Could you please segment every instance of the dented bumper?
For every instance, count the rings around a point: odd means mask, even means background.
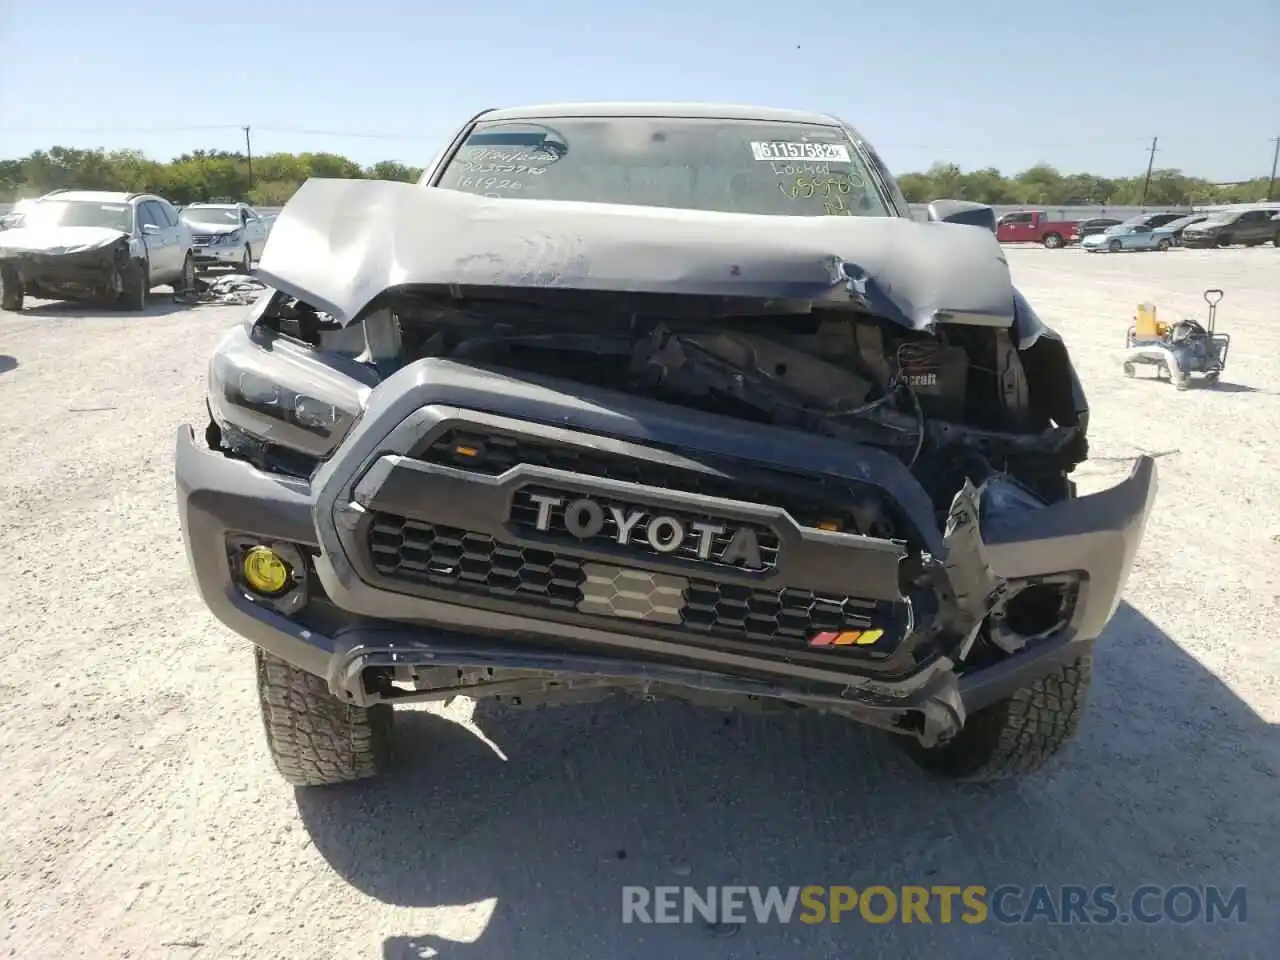
[[[55,298],[91,298],[108,296],[121,290],[120,265],[116,247],[109,245],[67,253],[9,252],[2,258],[6,268],[15,270],[22,285],[31,295]]]
[[[1050,506],[1001,505],[979,490],[958,496],[947,530],[939,525],[925,492],[900,462],[881,451],[587,390],[504,377],[444,361],[421,361],[382,384],[336,454],[308,480],[282,478],[207,449],[184,427],[177,436],[176,474],[183,531],[197,585],[213,613],[238,634],[328,681],[335,695],[360,704],[401,696],[386,681],[412,681],[446,666],[466,684],[610,683],[675,687],[804,703],[935,741],[960,729],[966,715],[1081,654],[1116,609],[1155,494],[1155,461],[1140,457],[1128,478],[1109,490]],[[965,646],[1029,584],[1065,584],[1062,620],[995,667],[969,672],[961,661]],[[822,493],[833,485],[887,497],[909,537],[889,539],[822,529]],[[248,542],[282,545],[305,567],[301,586],[284,598],[255,598],[238,577],[235,551]],[[410,698],[445,696],[438,683]]]

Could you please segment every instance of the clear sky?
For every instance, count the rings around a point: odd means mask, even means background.
[[[486,107],[562,100],[631,99],[720,100],[837,112],[862,130],[898,174],[946,160],[967,168],[994,165],[1009,173],[1043,160],[1065,170],[1127,176],[1143,171],[1151,136],[1160,136],[1156,163],[1221,181],[1267,175],[1280,125],[1280,0],[1028,0],[886,0],[882,3],[774,0],[651,0],[631,3],[576,0],[418,0],[204,0],[0,0],[0,156],[12,157],[51,145],[140,149],[161,160],[193,148],[243,148],[242,124],[252,126],[254,151],[337,151],[365,164],[386,158],[422,166],[457,124]]]

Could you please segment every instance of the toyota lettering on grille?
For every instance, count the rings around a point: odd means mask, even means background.
[[[696,538],[694,552],[699,560],[759,570],[764,566],[758,538],[754,529],[747,526],[732,527],[726,524],[708,521],[686,521],[679,518],[611,504],[603,505],[588,498],[575,499],[530,493],[528,499],[537,506],[536,530],[547,533],[552,529],[553,511],[562,507],[564,528],[576,538],[586,541],[604,532],[607,520],[613,520],[613,540],[622,547],[645,543],[659,554],[673,554],[682,549],[690,538]]]

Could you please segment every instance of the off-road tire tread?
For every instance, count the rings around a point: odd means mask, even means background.
[[[393,709],[388,703],[364,708],[345,703],[331,694],[325,681],[255,647],[258,689],[265,733],[271,756],[280,775],[292,786],[309,787],[343,783],[377,776],[385,771],[390,761],[390,744]]]
[[[1028,775],[1042,768],[1076,733],[1087,697],[1092,673],[1092,654],[1086,654],[1019,690],[1009,697],[971,715],[959,735],[944,745],[925,750],[912,741],[907,741],[917,763],[929,772],[954,780],[977,782],[1009,779]]]

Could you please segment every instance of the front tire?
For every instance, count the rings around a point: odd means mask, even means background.
[[[24,306],[25,291],[18,271],[10,267],[0,268],[0,309],[9,312],[21,312]]]
[[[1091,681],[1092,655],[1085,654],[1000,701],[971,715],[960,733],[946,744],[926,749],[914,741],[904,741],[917,764],[929,772],[948,779],[964,781],[994,781],[1028,775],[1042,768],[1076,733]]]
[[[376,776],[388,769],[391,753],[392,706],[384,703],[365,708],[344,703],[330,693],[325,681],[255,647],[258,692],[268,748],[278,772],[292,786],[309,787],[344,783]]]
[[[1117,240],[1111,240],[1108,245],[1108,251],[1112,253],[1117,253],[1121,251],[1123,245]]]
[[[125,267],[122,279],[123,289],[120,298],[120,306],[124,309],[134,312],[144,312],[147,306],[150,288],[149,264],[145,261],[132,261]]]
[[[1041,239],[1043,244],[1046,248],[1052,249],[1056,249],[1063,246],[1063,239],[1061,235],[1056,233],[1050,233]]]
[[[1171,248],[1172,244],[1170,240],[1166,239],[1161,239],[1157,244],[1157,250],[1161,252],[1166,252]]]
[[[196,281],[195,263],[192,253],[188,252],[184,258],[180,275],[178,279],[173,286],[175,297],[194,292]]]
[[[251,247],[246,243],[239,267],[240,274],[249,275],[252,271],[252,262],[253,260]]]

